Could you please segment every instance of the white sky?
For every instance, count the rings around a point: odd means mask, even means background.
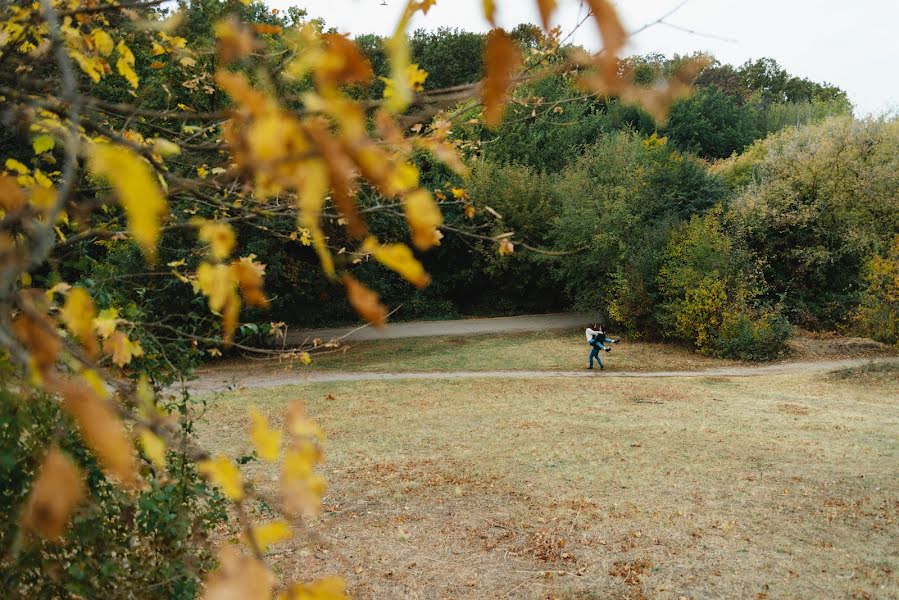
[[[739,65],[746,60],[768,56],[774,58],[792,74],[835,84],[846,90],[860,117],[899,109],[899,0],[689,0],[683,7],[666,20],[673,25],[733,40],[726,41],[689,33],[658,25],[632,38],[629,53],[661,52],[669,55],[700,50],[710,52],[723,62]],[[269,6],[280,8],[297,5],[308,10],[311,16],[324,18],[328,25],[350,34],[373,33],[388,35],[391,31],[406,0],[265,0]],[[481,0],[438,0],[427,16],[417,15],[412,28],[456,27],[473,31],[486,31],[489,27],[481,14]],[[683,0],[617,0],[616,4],[627,28],[631,30],[656,19],[678,5]],[[509,28],[523,21],[539,23],[534,0],[496,0],[500,24]],[[559,0],[557,19],[565,34],[572,29],[580,9],[578,0]],[[575,34],[574,41],[589,48],[598,47],[598,36],[589,21]]]

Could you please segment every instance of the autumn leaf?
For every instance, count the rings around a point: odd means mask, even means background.
[[[332,278],[335,272],[332,258],[325,242],[325,237],[319,222],[321,210],[329,188],[329,176],[327,166],[321,161],[311,161],[306,163],[303,173],[303,178],[299,185],[298,201],[300,210],[299,219],[299,225],[310,231],[313,245],[318,255],[325,273]]]
[[[355,279],[348,274],[344,274],[342,278],[347,291],[349,302],[360,316],[366,321],[370,322],[376,327],[380,328],[385,324],[387,315],[387,308],[380,302],[377,294]]]
[[[608,0],[587,0],[590,9],[602,37],[603,43],[603,48],[606,54],[612,56],[617,55],[624,45],[627,39],[627,33],[622,24],[615,9]]]
[[[219,552],[217,569],[211,574],[206,582],[202,600],[271,600],[275,577],[258,559],[241,554],[239,550],[231,545],[227,545]]]
[[[236,239],[233,229],[229,224],[216,221],[201,221],[198,237],[201,241],[209,245],[213,256],[218,260],[222,260],[228,257],[233,250]]]
[[[99,335],[104,339],[110,336],[115,330],[119,321],[118,314],[118,310],[114,308],[108,308],[101,311],[99,315],[93,319],[93,326]]]
[[[541,18],[541,22],[545,31],[549,32],[551,28],[551,18],[557,7],[557,0],[537,0],[538,7]]]
[[[94,333],[94,321],[96,313],[92,299],[86,290],[81,287],[74,287],[69,293],[61,312],[62,318],[69,330],[79,338],[84,346],[86,351],[91,358],[95,357],[98,349],[97,339]]]
[[[108,179],[115,190],[128,218],[130,231],[145,253],[152,261],[155,257],[156,247],[160,233],[160,220],[168,211],[167,203],[147,163],[126,147],[113,144],[98,143],[93,145],[90,157],[90,169]]]
[[[322,456],[316,447],[307,442],[291,449],[286,453],[282,463],[281,478],[281,487],[282,499],[285,511],[291,515],[301,515],[309,517],[317,515],[321,509],[321,498],[327,488],[324,479],[314,471],[316,465]]]
[[[485,122],[492,127],[498,126],[501,122],[507,94],[512,82],[514,74],[521,64],[522,60],[520,50],[513,40],[502,29],[494,29],[487,35],[486,56],[486,77],[483,84],[482,95],[485,107],[484,112]]]
[[[253,526],[251,530],[253,539],[260,552],[266,552],[270,545],[289,539],[292,535],[289,524],[283,520],[277,520],[265,524]]]
[[[380,244],[375,237],[368,237],[362,245],[362,251],[368,253],[385,266],[396,272],[417,287],[426,287],[431,279],[422,265],[414,256],[411,250],[404,244],[400,243]]]
[[[221,488],[226,497],[235,502],[243,499],[244,494],[240,471],[236,465],[224,455],[219,454],[213,458],[201,461],[197,463],[198,471],[208,477],[212,484]]]
[[[288,432],[295,438],[313,438],[319,441],[324,441],[324,433],[320,427],[313,418],[308,415],[302,401],[293,401],[288,406],[285,419]]]
[[[4,174],[0,174],[0,208],[7,212],[12,212],[21,209],[24,205],[26,201],[26,197],[25,193],[13,177]]]
[[[222,64],[226,65],[249,55],[256,49],[256,42],[251,30],[234,16],[232,15],[228,18],[217,21],[213,27],[214,34],[217,40],[217,55]]]
[[[82,471],[69,457],[54,446],[49,451],[43,461],[22,513],[22,524],[25,529],[32,531],[47,539],[55,539],[60,537],[68,526],[71,513],[84,497],[85,493],[84,475]]]
[[[384,42],[390,67],[389,83],[385,88],[385,99],[384,106],[389,112],[396,113],[403,112],[409,105],[413,96],[411,83],[408,76],[411,63],[411,53],[406,32],[410,20],[415,11],[419,7],[416,0],[408,0],[407,5],[397,24],[393,35]]]
[[[110,35],[102,29],[98,28],[91,31],[91,38],[99,54],[103,56],[109,56],[112,52],[114,48],[114,42]]]
[[[150,430],[142,427],[137,435],[142,449],[147,458],[149,458],[154,465],[161,469],[165,468],[166,462],[166,445],[165,441]]]
[[[502,256],[509,255],[514,253],[514,244],[507,238],[503,238],[499,240],[498,253]]]
[[[38,373],[46,374],[49,369],[55,364],[63,343],[56,334],[53,324],[46,316],[23,313],[14,320],[12,325],[15,336],[29,351],[31,363]]]
[[[482,0],[482,6],[484,15],[487,20],[491,25],[495,27],[496,23],[496,5],[494,0]]]
[[[55,145],[55,141],[54,138],[48,135],[36,136],[32,141],[32,146],[35,154],[42,154],[53,149]]]
[[[282,435],[280,431],[271,428],[266,417],[255,407],[251,407],[250,412],[252,423],[250,432],[252,441],[257,452],[261,458],[270,462],[277,460],[280,449]]]
[[[371,80],[373,73],[370,63],[360,50],[357,44],[345,36],[335,33],[329,33],[322,36],[327,57],[316,71],[315,76],[320,85],[341,85],[353,83],[365,83]]]
[[[348,600],[351,598],[345,594],[345,584],[342,579],[335,577],[326,577],[317,581],[306,583],[300,583],[291,585],[287,590],[279,595],[277,600]]]
[[[116,65],[118,72],[128,81],[132,88],[137,88],[139,84],[139,80],[137,75],[133,68],[135,64],[135,57],[124,41],[120,40],[116,47],[116,50],[119,56]]]
[[[405,195],[403,199],[406,217],[412,233],[412,239],[413,245],[420,250],[426,250],[439,243],[439,239],[435,236],[437,229],[443,222],[442,214],[429,191],[423,189],[419,189]]]
[[[86,443],[93,451],[106,472],[115,476],[125,487],[133,487],[136,482],[136,463],[133,447],[120,418],[107,402],[103,401],[89,384],[83,380],[65,379],[54,379],[48,387],[63,398],[63,408],[75,421]]]
[[[114,363],[119,367],[123,367],[131,362],[133,357],[140,357],[145,354],[139,342],[130,340],[124,332],[118,331],[114,331],[105,341],[103,347],[104,352],[111,354]]]
[[[264,308],[269,307],[269,301],[263,291],[263,275],[265,271],[265,265],[254,261],[255,256],[251,255],[246,257],[241,257],[239,260],[232,262],[231,267],[235,278],[241,291],[242,296],[248,305]]]

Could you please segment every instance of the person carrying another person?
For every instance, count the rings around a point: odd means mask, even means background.
[[[602,371],[604,366],[599,356],[599,352],[603,350],[607,352],[611,352],[611,348],[605,346],[606,343],[618,343],[620,339],[612,339],[607,337],[603,325],[594,323],[587,327],[585,331],[586,340],[592,348],[589,357],[589,369],[593,369],[593,364],[594,358],[598,363]]]

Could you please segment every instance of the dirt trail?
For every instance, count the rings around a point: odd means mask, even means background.
[[[871,363],[899,363],[899,357],[828,360],[808,362],[792,362],[758,366],[736,366],[687,371],[617,371],[610,369],[604,370],[551,371],[523,370],[403,372],[267,372],[263,373],[241,372],[210,372],[190,383],[189,387],[195,392],[213,392],[244,388],[258,388],[333,382],[461,379],[508,379],[622,377],[633,378],[708,377],[745,377],[782,374],[818,372],[865,365]]]

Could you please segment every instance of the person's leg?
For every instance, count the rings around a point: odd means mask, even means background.
[[[589,368],[592,369],[593,367],[593,363],[594,359],[600,362],[600,366],[602,361],[599,361],[599,350],[596,346],[592,346],[589,358]]]

